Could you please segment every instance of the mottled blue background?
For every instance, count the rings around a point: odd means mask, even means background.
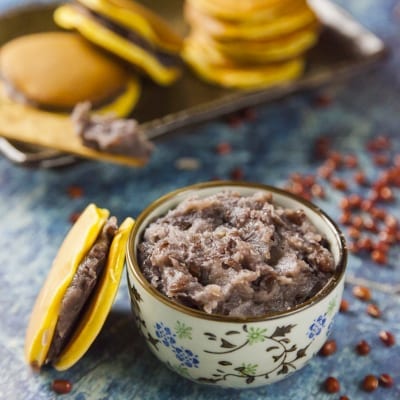
[[[400,399],[400,357],[399,344],[390,348],[383,346],[377,335],[382,328],[392,331],[400,342],[400,298],[377,290],[373,291],[373,299],[383,311],[382,319],[374,319],[365,314],[365,304],[353,298],[350,284],[345,288],[345,296],[351,303],[351,312],[338,315],[332,335],[338,344],[338,352],[328,358],[317,357],[305,368],[283,381],[258,390],[234,391],[205,387],[182,379],[157,362],[147,349],[132,322],[125,276],[121,285],[116,303],[102,332],[86,356],[75,366],[63,374],[49,369],[37,376],[24,364],[23,347],[25,330],[31,307],[60,243],[70,226],[69,216],[91,202],[110,209],[120,218],[137,215],[144,206],[164,193],[181,186],[215,178],[230,178],[232,170],[238,167],[244,171],[244,179],[281,186],[292,172],[313,173],[317,167],[310,154],[314,139],[322,135],[331,137],[337,150],[358,155],[362,166],[370,177],[377,173],[364,150],[367,139],[382,132],[392,137],[395,152],[400,153],[399,128],[400,102],[400,13],[395,11],[396,0],[339,0],[338,2],[366,26],[384,39],[391,49],[391,56],[375,68],[344,83],[330,85],[316,92],[302,93],[256,108],[256,119],[233,127],[221,119],[160,142],[149,165],[140,170],[98,162],[84,162],[59,170],[31,170],[11,165],[6,159],[0,159],[0,302],[1,318],[0,341],[0,399],[47,399],[56,397],[49,387],[54,378],[70,379],[74,386],[73,391],[63,398],[80,399],[262,399],[338,399],[340,394],[328,395],[320,387],[329,374],[341,380],[341,393],[352,399]],[[349,261],[349,274],[388,284],[400,284],[399,246],[391,250],[388,266],[379,267],[365,259],[351,255]],[[370,395],[363,392],[359,385],[365,374],[377,374],[388,372],[397,380],[393,389],[380,388]],[[328,198],[318,203],[336,220],[339,215],[338,203],[343,194],[328,188]],[[180,157],[194,157],[201,164],[197,170],[177,170],[175,162]],[[373,351],[366,357],[356,356],[354,346],[361,339],[369,340]],[[319,92],[328,93],[334,100],[328,107],[316,107],[314,99]],[[226,156],[216,155],[215,146],[221,142],[229,142],[234,150]],[[29,4],[28,0],[0,0],[0,11],[17,4]],[[83,188],[83,197],[71,198],[67,193],[71,184]],[[392,212],[400,219],[397,202],[390,206]]]

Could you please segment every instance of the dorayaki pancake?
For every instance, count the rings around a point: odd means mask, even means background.
[[[164,19],[145,7],[131,0],[77,0],[80,4],[98,15],[102,15],[105,19],[112,21],[137,33],[142,37],[146,39],[157,47],[173,53],[179,53],[182,46],[182,39],[180,35],[176,33]]]
[[[208,47],[209,51],[207,54],[212,55],[210,62],[220,64],[223,60],[226,61],[230,60],[236,63],[247,64],[253,63],[257,64],[283,61],[298,57],[314,46],[318,39],[317,26],[315,25],[309,27],[275,39],[265,40],[236,40],[220,42],[206,35],[204,31],[196,30],[192,30],[191,34],[188,36],[187,41],[198,43],[204,49]]]
[[[200,9],[207,15],[225,20],[254,22],[259,20],[272,19],[286,13],[293,7],[300,2],[305,3],[307,0],[256,0],[252,1],[210,0],[186,0],[195,7]]]
[[[74,29],[94,44],[127,61],[161,85],[167,85],[172,83],[180,76],[180,64],[178,55],[181,44],[179,37],[158,17],[149,11],[132,2],[124,0],[82,0],[82,1],[64,5],[56,9],[54,16],[55,22],[60,26],[66,29]]]
[[[59,250],[33,308],[27,330],[25,342],[25,359],[33,368],[40,368],[45,364],[50,363],[58,369],[63,370],[73,365],[82,357],[96,337],[104,323],[116,295],[125,261],[126,244],[134,222],[131,218],[127,218],[118,229],[115,217],[109,218],[108,210],[99,208],[91,203],[82,213],[65,238]]]
[[[194,4],[186,1],[184,11],[185,18],[193,29],[206,31],[207,34],[220,41],[231,40],[267,40],[285,35],[303,28],[317,21],[315,14],[305,3],[301,2],[294,4],[292,8],[285,13],[272,18],[261,19],[256,21],[231,21],[219,19],[208,15],[200,9],[192,5]]]
[[[118,115],[126,115],[131,112],[137,100],[139,92],[139,85],[134,76],[130,76],[123,66],[101,52],[77,34],[62,32],[47,32],[21,36],[7,43],[0,50],[0,74],[11,98],[22,101],[37,108],[66,112],[71,111],[76,104],[85,101],[90,101],[94,108],[100,108],[104,106],[110,109],[112,103],[125,94],[129,88],[131,94],[123,109],[115,110]],[[136,86],[132,95],[132,86]]]
[[[183,54],[186,61],[192,68],[199,77],[210,83],[232,88],[245,89],[257,89],[284,83],[298,78],[303,72],[305,64],[303,58],[298,58],[284,62],[254,66],[255,65],[243,66],[231,64],[221,65],[220,66],[209,64],[205,55],[205,51],[199,50],[195,43],[187,42],[184,47]]]

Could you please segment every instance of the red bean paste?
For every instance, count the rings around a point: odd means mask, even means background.
[[[138,259],[145,277],[152,285],[171,300],[208,313],[242,317],[260,316],[272,312],[288,310],[314,296],[331,278],[335,268],[335,263],[326,238],[318,232],[301,209],[285,209],[273,204],[272,195],[261,191],[247,197],[231,191],[227,191],[205,198],[192,197],[185,200],[174,209],[150,224],[146,229],[138,249]]]

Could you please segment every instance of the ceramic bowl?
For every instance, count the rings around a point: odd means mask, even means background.
[[[239,388],[252,388],[272,383],[284,378],[303,367],[320,349],[326,340],[332,328],[334,318],[338,311],[343,290],[347,255],[344,238],[335,224],[324,212],[309,202],[279,189],[259,184],[228,182],[210,182],[183,188],[163,196],[145,209],[138,217],[128,243],[127,260],[128,281],[132,306],[136,321],[151,351],[166,365],[184,377],[197,382],[224,387]],[[243,195],[249,195],[259,190],[271,192],[275,203],[287,208],[301,208],[319,231],[325,235],[330,244],[336,265],[336,271],[333,277],[320,292],[306,302],[284,312],[276,312],[260,317],[242,319],[226,316],[213,315],[174,303],[150,285],[141,272],[136,255],[138,244],[141,240],[144,229],[156,218],[165,214],[188,196],[196,194],[202,198],[226,189],[238,191]]]

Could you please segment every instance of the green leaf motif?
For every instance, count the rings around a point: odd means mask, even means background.
[[[256,375],[258,366],[257,364],[248,364],[242,363],[240,370],[241,374],[248,376],[252,376]],[[239,371],[239,368],[238,369]]]
[[[174,365],[173,368],[177,373],[183,376],[190,377],[189,371],[188,368],[181,365]]]
[[[190,327],[179,321],[178,320],[175,326],[175,329],[177,337],[181,339],[192,339],[192,327]]]
[[[336,306],[336,302],[337,302],[336,298],[334,299],[333,299],[329,302],[327,310],[327,315],[332,315],[334,310]]]
[[[248,330],[248,335],[247,337],[249,345],[256,344],[254,343],[262,342],[266,339],[266,335],[265,334],[267,330],[266,328],[262,329],[261,328],[249,327]]]

